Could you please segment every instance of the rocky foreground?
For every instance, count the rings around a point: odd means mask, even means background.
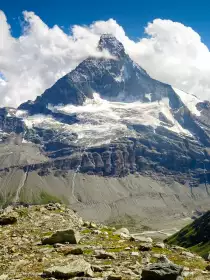
[[[142,237],[136,238],[125,228],[117,229],[89,222],[85,222],[80,218],[70,209],[65,206],[56,203],[39,206],[18,206],[14,207],[10,206],[3,210],[0,216],[0,279],[22,279],[26,280],[33,279],[106,279],[110,280],[131,279],[141,279],[146,280],[161,279],[165,280],[200,279],[210,279],[209,264],[199,256],[190,252],[183,248],[176,246],[169,246],[162,243],[157,243],[148,237]]]

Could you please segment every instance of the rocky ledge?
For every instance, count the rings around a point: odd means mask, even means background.
[[[105,279],[109,280],[138,279],[148,280],[157,279],[169,280],[194,279],[209,279],[210,275],[208,262],[207,262],[199,256],[190,252],[183,248],[175,246],[171,247],[163,243],[155,241],[147,237],[135,238],[126,228],[116,229],[92,222],[85,222],[72,210],[58,203],[38,206],[9,206],[1,213],[0,242],[0,279],[23,279],[27,280],[50,279]]]

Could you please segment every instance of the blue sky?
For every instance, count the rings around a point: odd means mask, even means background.
[[[209,18],[210,2],[207,0],[202,0],[198,1],[192,0],[178,0],[174,1],[164,0],[125,0],[82,0],[78,1],[66,0],[20,0],[16,1],[12,0],[1,0],[0,5],[0,9],[4,11],[12,28],[12,32],[13,36],[18,36],[20,33],[20,26],[21,14],[23,10],[33,11],[42,18],[42,20],[50,26],[57,24],[63,27],[66,32],[70,26],[76,24],[89,24],[94,21],[101,20],[106,20],[110,18],[116,19],[119,24],[123,26],[128,36],[132,39],[136,39],[142,36],[146,24],[156,18],[167,19],[180,22],[187,26],[191,27],[200,34],[202,41],[210,47],[210,16]]]

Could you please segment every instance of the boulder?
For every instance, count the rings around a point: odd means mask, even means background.
[[[130,235],[130,233],[128,229],[126,228],[122,228],[117,230],[113,233],[116,235],[119,235],[124,234],[128,236]]]
[[[131,249],[131,247],[127,247],[123,250],[128,251],[132,250]]]
[[[63,266],[54,266],[43,271],[43,277],[53,277],[57,279],[67,279],[72,278],[78,276],[82,276],[93,277],[93,272],[91,268],[91,265],[83,259],[78,259],[67,265]]]
[[[145,267],[142,271],[142,280],[175,280],[180,279],[181,275],[183,268],[183,267],[176,265],[172,263],[155,263]]]
[[[94,272],[102,272],[103,270],[103,268],[97,265],[92,265],[91,268]]]
[[[83,250],[80,248],[71,248],[73,249],[69,251],[69,254],[76,255],[82,255],[83,254]]]
[[[165,248],[165,244],[161,242],[157,242],[155,245],[155,247],[163,249]]]
[[[171,263],[171,261],[166,257],[168,256],[162,255],[161,255],[158,260],[160,261],[158,262],[167,263]]]
[[[150,243],[143,243],[139,245],[138,248],[140,251],[150,251],[152,248],[152,244]]]
[[[101,259],[116,259],[116,257],[114,253],[103,251],[105,250],[98,250],[100,251],[96,251],[96,258]]]
[[[80,248],[73,248],[69,246],[65,246],[58,248],[57,251],[63,253],[65,255],[70,255],[68,254],[77,255],[81,255],[83,254],[83,250]]]
[[[131,252],[131,256],[139,256],[139,252]]]
[[[61,231],[57,231],[57,232],[53,234],[49,237],[42,239],[42,244],[45,245],[47,244],[52,245],[56,243],[67,243],[67,242],[71,244],[76,244],[80,241],[80,237],[79,233],[75,231],[72,229],[66,229],[68,230]]]
[[[149,264],[151,259],[151,255],[147,252],[144,252],[142,255],[141,264],[146,265],[148,265]]]
[[[93,229],[97,229],[98,228],[96,224],[94,222],[90,222],[89,224],[89,228]]]
[[[153,242],[152,238],[144,236],[141,236],[131,235],[130,241],[134,241],[138,242],[139,240],[139,242],[152,243]]]
[[[181,254],[184,256],[185,256],[189,258],[194,258],[195,256],[193,253],[185,251],[184,250]]]
[[[17,222],[17,218],[12,216],[1,216],[0,219],[0,224],[1,226],[14,224],[15,223]]]
[[[119,235],[121,239],[129,239],[130,237],[131,236],[124,233],[122,233]]]

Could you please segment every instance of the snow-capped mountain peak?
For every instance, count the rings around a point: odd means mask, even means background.
[[[113,35],[109,34],[103,34],[102,36],[101,34],[100,40],[98,46],[99,50],[103,50],[104,49],[108,50],[110,54],[117,57],[121,57],[125,56],[125,50],[123,44],[119,41]]]
[[[176,200],[180,202],[180,190],[190,188],[189,196],[196,199],[196,206],[199,192],[194,195],[193,187],[205,183],[206,197],[209,197],[207,170],[210,170],[210,104],[202,101],[191,95],[151,78],[139,65],[135,64],[125,52],[122,44],[111,35],[102,35],[98,47],[107,49],[116,59],[95,58],[91,57],[83,61],[71,72],[60,79],[33,102],[27,101],[16,110],[11,108],[0,108],[0,142],[1,150],[0,159],[1,165],[0,178],[2,194],[10,185],[8,198],[13,193],[14,187],[29,190],[26,196],[19,191],[21,197],[28,197],[29,192],[33,203],[36,192],[43,188],[45,194],[64,194],[70,189],[70,203],[78,202],[78,208],[89,205],[96,205],[101,213],[111,209],[117,212],[127,204],[126,211],[122,215],[128,215],[127,208],[131,216],[139,212],[140,206],[145,210],[147,205],[146,197],[151,198],[150,203],[156,212],[160,205],[164,204],[164,208],[158,213],[163,213],[173,204],[177,210]],[[104,187],[94,183],[102,176],[113,177],[127,177],[122,180],[116,178],[106,179],[106,196],[104,197]],[[162,184],[158,187],[150,183],[145,188],[145,180],[139,179],[139,175],[153,178]],[[95,175],[82,177],[86,180],[81,180],[76,183],[75,178],[79,172]],[[168,188],[168,196],[163,196],[162,191],[168,183],[172,184]],[[182,213],[185,209],[188,197],[184,195]],[[147,196],[140,194],[141,189],[147,189]],[[108,198],[111,203],[104,207],[104,202]],[[176,181],[181,183],[177,189]],[[134,176],[137,184],[133,184]],[[203,197],[199,198],[203,205]],[[111,200],[114,194],[116,200]],[[18,183],[17,176],[21,176]],[[158,204],[154,199],[158,197]],[[114,207],[119,203],[119,208]],[[87,196],[88,190],[91,194]],[[192,205],[190,201],[190,210]]]
[[[60,146],[79,148],[92,149],[100,149],[105,145],[114,145],[112,143],[128,141],[131,137],[136,142],[148,144],[149,148],[156,147],[161,154],[164,144],[169,147],[175,145],[180,152],[178,147],[192,141],[198,145],[210,146],[210,129],[208,121],[210,112],[208,104],[204,104],[195,97],[161,82],[153,79],[139,66],[134,63],[129,56],[125,54],[123,45],[114,37],[106,34],[101,36],[99,43],[99,48],[105,48],[113,55],[118,55],[118,59],[92,58],[86,59],[71,72],[59,80],[34,101],[29,101],[21,105],[16,112],[3,113],[3,118],[8,117],[9,125],[7,132],[12,130],[13,121],[18,123],[18,128],[14,131],[25,132],[24,137],[26,141],[41,143],[47,150],[58,142]],[[5,133],[5,119],[1,128]],[[48,137],[48,133],[53,137]]]

